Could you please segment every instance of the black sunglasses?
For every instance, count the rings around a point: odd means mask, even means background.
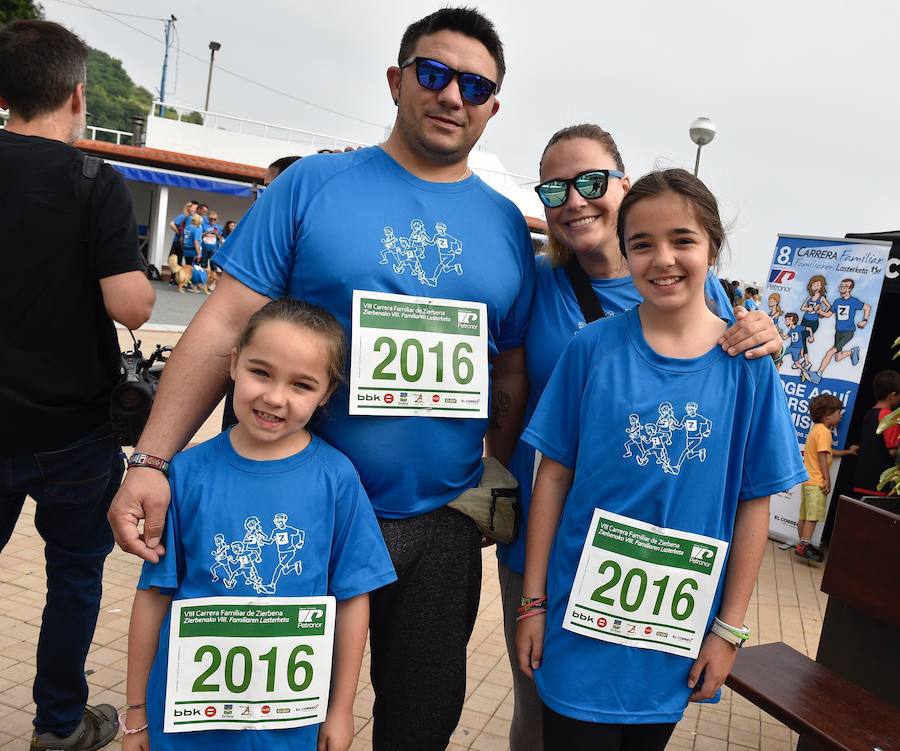
[[[498,89],[497,84],[486,77],[474,73],[458,71],[436,60],[420,57],[416,57],[401,65],[402,69],[414,64],[418,83],[424,88],[436,91],[442,90],[448,86],[455,76],[457,78],[461,97],[467,102],[474,105],[483,105]]]
[[[601,170],[587,170],[570,179],[555,179],[546,181],[535,186],[535,190],[541,201],[547,208],[556,208],[565,204],[568,199],[570,186],[574,186],[575,190],[586,199],[597,199],[606,194],[610,178],[624,178],[624,173],[617,170],[599,169]]]

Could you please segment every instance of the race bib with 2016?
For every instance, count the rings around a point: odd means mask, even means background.
[[[564,629],[598,640],[696,658],[706,634],[706,627],[729,543],[710,537],[656,526],[599,509],[595,509],[582,552],[562,624]]]
[[[424,416],[458,418],[486,418],[488,405],[488,380],[487,309],[484,303],[428,298],[354,290],[353,305],[349,414]]]
[[[208,597],[172,601],[164,722],[164,732],[171,733],[216,729],[233,730],[289,728],[321,723],[325,720],[330,685],[336,599],[325,597]]]

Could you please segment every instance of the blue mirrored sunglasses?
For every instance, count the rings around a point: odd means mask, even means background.
[[[436,60],[420,57],[416,57],[403,64],[402,69],[414,64],[418,84],[427,89],[436,91],[445,89],[456,76],[461,97],[467,102],[474,105],[483,105],[498,89],[497,84],[486,77],[474,73],[458,71]]]

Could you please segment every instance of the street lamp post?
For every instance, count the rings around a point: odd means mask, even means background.
[[[221,44],[212,40],[209,44],[209,48],[211,52],[208,79],[204,112],[208,112],[211,86],[211,82],[213,70],[214,58],[216,52],[221,49]]]
[[[702,147],[710,143],[714,138],[716,134],[716,127],[712,121],[706,117],[700,117],[693,122],[689,130],[691,140],[698,146],[697,151],[694,172],[694,176],[697,176],[699,171],[700,157]]]

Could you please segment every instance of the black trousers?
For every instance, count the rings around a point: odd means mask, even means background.
[[[375,689],[373,751],[444,751],[459,720],[465,696],[467,644],[477,616],[481,583],[481,536],[475,524],[465,515],[444,507],[423,515],[403,520],[378,520],[399,580],[370,594],[371,680]]]
[[[564,716],[543,705],[543,738],[545,751],[663,751],[675,727],[675,723],[647,724],[606,724],[587,722]]]

